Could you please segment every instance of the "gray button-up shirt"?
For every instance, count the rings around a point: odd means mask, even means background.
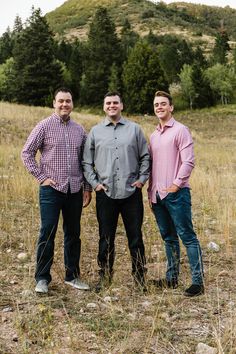
[[[93,127],[88,135],[85,145],[82,164],[84,169],[84,175],[88,182],[95,189],[98,184],[103,184],[107,189],[106,194],[113,199],[121,199],[126,198],[133,194],[136,187],[132,187],[131,184],[138,180],[144,184],[147,180],[149,176],[149,170],[150,158],[147,143],[143,133],[139,125],[122,117],[119,122],[115,125],[107,118],[101,123]]]

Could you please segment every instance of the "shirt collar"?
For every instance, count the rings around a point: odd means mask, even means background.
[[[174,125],[175,121],[174,117],[170,117],[172,118],[166,123],[164,127],[162,127],[159,122],[159,125],[158,123],[157,130],[162,131],[166,128],[165,127],[172,127]]]
[[[106,117],[104,121],[104,124],[107,126],[111,124],[113,124],[111,120],[107,117]],[[119,121],[118,120],[117,124],[123,124],[123,126],[126,122],[124,118],[122,116]]]
[[[61,123],[65,124],[65,123],[63,120],[58,114],[54,113],[53,112],[52,117],[56,119]],[[70,116],[69,119],[65,122],[67,123],[71,122],[70,121]]]

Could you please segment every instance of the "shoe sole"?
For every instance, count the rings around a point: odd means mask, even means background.
[[[35,288],[35,292],[39,294],[46,294],[49,292],[47,291],[36,290]]]
[[[80,290],[82,290],[87,291],[91,289],[88,287],[84,288],[86,287],[82,287],[76,286],[75,285],[70,283],[70,282],[65,281],[65,284],[69,285],[74,288]]]
[[[204,295],[204,292],[200,292],[195,294],[184,293],[184,296],[189,297],[194,297],[202,295]]]

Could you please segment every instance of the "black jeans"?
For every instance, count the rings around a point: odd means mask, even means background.
[[[115,254],[115,236],[119,215],[120,213],[125,227],[128,240],[128,244],[132,262],[132,273],[136,278],[143,277],[145,267],[145,250],[141,230],[143,219],[143,210],[142,191],[137,188],[135,192],[130,197],[123,199],[113,199],[107,196],[104,191],[96,192],[96,206],[97,218],[99,225],[99,234],[100,238],[99,241],[98,264],[101,269],[99,274],[103,274],[107,273],[112,274]]]
[[[54,250],[54,242],[58,224],[60,213],[62,210],[63,220],[64,242],[64,260],[66,272],[65,276],[65,280],[69,281],[79,276],[80,271],[79,264],[81,248],[80,231],[80,223],[83,201],[82,189],[77,193],[70,194],[70,190],[67,194],[60,192],[49,186],[40,186],[39,196],[41,219],[41,226],[37,250],[37,262],[35,276],[37,282],[42,279],[46,279],[49,283],[51,280],[50,270],[53,262]]]

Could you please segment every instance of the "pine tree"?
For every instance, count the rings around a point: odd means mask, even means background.
[[[120,59],[121,53],[120,44],[115,31],[115,25],[110,18],[106,8],[99,7],[90,26],[87,47],[87,58],[86,58],[81,88],[81,103],[92,105],[100,105],[104,95],[108,89],[111,70],[111,68],[114,63],[120,68]]]
[[[71,47],[72,49],[68,67],[71,74],[71,80],[72,80],[71,84],[71,88],[74,94],[74,99],[79,99],[80,97],[80,86],[83,70],[83,61],[87,59],[84,58],[84,45],[80,42],[77,39],[72,45]]]
[[[218,63],[222,64],[226,64],[227,62],[227,54],[230,49],[229,43],[229,38],[227,32],[222,28],[217,34],[215,38],[215,44],[213,50],[212,63],[214,64]]]
[[[13,45],[12,34],[9,28],[8,28],[6,32],[4,32],[2,36],[0,38],[0,64],[3,63],[12,56]]]
[[[207,67],[208,64],[206,59],[203,53],[203,51],[200,46],[197,46],[197,47],[194,52],[193,54],[194,58],[194,63],[197,63],[202,69]]]
[[[53,35],[49,27],[45,18],[41,16],[41,10],[32,8],[32,16],[28,19],[26,28],[22,30],[16,38],[15,44],[13,52],[15,65],[14,65],[16,74],[15,81],[15,97],[17,102],[32,105],[46,105],[51,103],[51,95],[57,85],[61,84],[61,66],[55,61],[54,52],[54,44]]]
[[[131,49],[133,48],[139,39],[139,35],[131,29],[131,25],[127,18],[124,21],[123,28],[122,26],[121,33],[121,42],[122,56],[123,54],[122,61],[124,62],[127,58]]]
[[[193,53],[191,48],[188,43],[184,40],[177,38],[179,37],[169,35],[165,35],[162,40],[162,44],[158,45],[158,49],[161,66],[165,73],[169,84],[174,82],[178,82],[179,78],[178,76],[184,64],[188,64],[191,65],[193,61]]]
[[[156,90],[168,90],[168,85],[163,71],[160,66],[158,54],[144,41],[140,40],[131,51],[125,64],[124,63],[123,78],[124,94],[126,110],[133,113],[151,113],[153,110],[153,98]]]
[[[203,71],[199,65],[195,63],[192,67],[191,79],[192,79],[193,86],[195,91],[195,95],[193,101],[193,107],[196,108],[201,108],[213,106],[215,104],[215,100],[213,92],[210,86],[210,84],[208,78],[204,75]]]

